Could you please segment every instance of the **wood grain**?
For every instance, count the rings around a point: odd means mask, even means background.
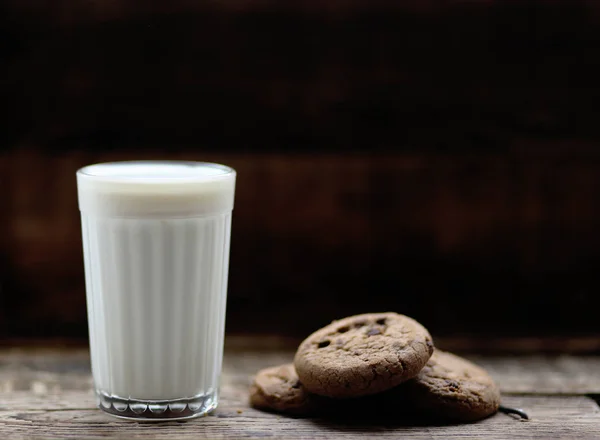
[[[600,394],[600,356],[541,355],[499,356],[468,354],[463,355],[488,369],[504,393],[513,393],[533,395],[546,394],[556,395],[575,394]],[[61,350],[44,348],[40,349],[29,348],[16,350],[0,350],[0,393],[31,392],[41,391],[43,393],[82,392],[90,390],[92,385],[90,374],[89,351],[80,349],[71,349]],[[243,388],[250,384],[250,379],[259,369],[292,361],[295,350],[287,341],[282,342],[275,338],[270,339],[273,343],[272,348],[254,347],[252,343],[253,338],[237,337],[228,337],[226,343],[223,380],[225,385]]]
[[[74,174],[77,168],[87,163],[136,158],[155,158],[212,160],[233,165],[239,172],[233,223],[227,331],[305,335],[336,318],[369,311],[395,310],[417,318],[438,336],[460,333],[483,336],[597,334],[598,279],[595,262],[600,248],[599,221],[600,157],[592,152],[585,156],[565,152],[555,157],[534,152],[524,153],[446,156],[439,154],[246,154],[191,151],[137,152],[72,152],[57,156],[35,148],[21,148],[0,156],[6,170],[7,193],[0,216],[7,233],[0,249],[3,292],[0,322],[7,336],[64,336],[86,338],[87,329],[80,230]],[[589,340],[588,350],[599,349],[599,338]],[[288,309],[302,319],[289,319]]]
[[[77,166],[96,161],[147,157],[219,160],[237,167],[240,176],[234,213],[228,324],[232,331],[277,332],[300,336],[334,318],[365,311],[367,295],[369,311],[395,310],[415,316],[437,334],[554,336],[597,333],[600,196],[600,123],[599,2],[590,0],[472,1],[394,0],[361,1],[275,0],[172,1],[5,0],[0,3],[1,104],[5,107],[0,143],[16,151],[0,152],[2,207],[0,214],[0,337],[86,337],[83,269],[73,174]],[[280,310],[292,310],[303,319],[292,320]]]
[[[315,439],[334,438],[401,438],[421,439],[444,438],[476,439],[537,438],[544,439],[571,438],[576,433],[584,438],[594,438],[600,434],[600,410],[592,400],[585,397],[553,397],[505,396],[505,404],[526,409],[532,418],[530,422],[521,422],[501,413],[476,424],[438,427],[398,426],[392,421],[376,424],[367,420],[353,421],[331,421],[316,419],[296,419],[260,412],[248,407],[245,401],[227,395],[224,390],[221,403],[214,415],[184,423],[140,424],[114,419],[96,409],[72,409],[0,411],[0,427],[4,439],[76,438],[83,439],[117,438],[182,439],[223,438],[311,438]]]
[[[523,408],[533,419],[526,423],[500,413],[476,424],[452,426],[412,426],[406,422],[373,420],[368,418],[353,420],[295,419],[254,410],[247,405],[247,389],[252,375],[258,368],[289,360],[292,353],[285,345],[266,349],[261,342],[254,347],[245,339],[229,341],[221,389],[221,403],[214,415],[182,423],[139,424],[113,418],[96,409],[91,389],[88,354],[86,350],[56,349],[16,349],[0,351],[0,430],[3,439],[79,438],[84,439],[147,438],[153,439],[250,438],[392,438],[431,439],[444,438],[471,439],[540,438],[547,439],[580,437],[593,438],[600,435],[600,407],[583,393],[600,391],[597,369],[600,361],[596,358],[485,357],[471,356],[490,370],[502,387],[504,405]],[[570,396],[555,394],[569,392]],[[579,382],[572,381],[578,375]]]

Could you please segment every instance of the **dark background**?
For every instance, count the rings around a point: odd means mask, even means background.
[[[230,333],[268,333],[300,337],[334,318],[360,312],[393,310],[419,318],[435,335],[547,337],[585,336],[598,341],[600,234],[600,1],[465,1],[401,0],[355,1],[279,0],[163,1],[3,0],[0,4],[0,107],[4,108],[0,133],[0,342],[58,338],[86,340],[87,331],[79,216],[76,201],[75,170],[92,162],[141,158],[207,160],[229,164],[239,171],[233,225],[227,328]]]

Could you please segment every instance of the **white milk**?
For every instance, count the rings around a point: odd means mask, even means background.
[[[232,169],[218,165],[189,162],[122,162],[94,165],[81,169],[77,174],[80,211],[81,209],[92,370],[96,389],[104,410],[129,417],[174,417],[170,410],[180,410],[175,400],[188,399],[189,407],[180,415],[199,415],[216,406],[222,359],[231,219],[236,174]]]

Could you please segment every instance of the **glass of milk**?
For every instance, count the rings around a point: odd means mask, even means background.
[[[78,199],[81,213],[92,370],[99,407],[111,415],[138,420],[167,420],[191,418],[207,414],[217,406],[223,349],[231,222],[236,174],[234,170],[222,165],[197,162],[140,161],[107,163],[86,166],[77,172]]]

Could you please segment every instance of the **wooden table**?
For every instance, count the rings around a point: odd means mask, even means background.
[[[83,439],[108,438],[195,439],[208,438],[420,438],[495,438],[600,438],[600,408],[596,401],[600,395],[600,357],[559,355],[483,356],[467,356],[489,369],[502,388],[505,405],[526,409],[531,421],[522,421],[507,415],[499,414],[475,424],[448,426],[399,426],[392,421],[376,424],[361,420],[343,422],[318,419],[295,419],[254,410],[247,405],[247,392],[252,374],[263,367],[291,361],[294,347],[274,340],[255,340],[244,338],[229,338],[227,343],[220,404],[216,412],[208,417],[182,422],[143,424],[112,418],[96,408],[93,395],[88,351],[84,349],[14,348],[0,350],[0,439],[74,438]]]

